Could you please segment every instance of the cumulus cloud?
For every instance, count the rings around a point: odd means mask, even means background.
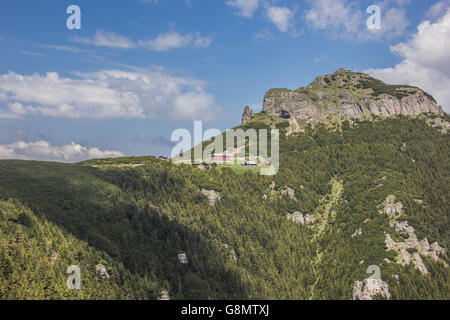
[[[73,37],[71,40],[78,43],[86,44],[103,47],[122,49],[127,49],[144,48],[153,51],[168,51],[173,49],[186,47],[192,44],[196,47],[207,47],[211,45],[213,38],[209,36],[202,36],[200,32],[196,32],[195,34],[189,33],[184,35],[175,31],[171,31],[159,34],[158,36],[152,39],[134,41],[124,36],[114,33],[101,30],[97,30],[95,35],[91,38]]]
[[[35,142],[28,142],[20,141],[6,145],[0,145],[0,159],[9,159],[32,160],[50,161],[71,162],[76,162],[89,159],[100,158],[123,157],[124,155],[118,151],[109,151],[105,150],[103,151],[95,147],[88,148],[72,142],[71,144],[60,146],[53,146],[47,141],[42,140]]]
[[[138,72],[128,72],[117,70],[107,70],[88,74],[77,74],[77,78],[64,78],[53,72],[42,75],[36,73],[31,75],[22,75],[11,72],[7,74],[0,75],[0,117],[12,118],[32,114],[38,114],[56,117],[105,119],[106,118],[155,118],[171,120],[200,120],[209,121],[214,119],[222,109],[216,105],[213,96],[205,91],[206,82],[196,79],[171,76],[160,71]]]
[[[392,5],[403,5],[410,2],[406,0],[388,0],[379,4],[381,11],[381,29],[377,30],[368,30],[366,22],[370,15],[366,12],[366,8],[361,8],[357,2],[346,0],[310,0],[310,9],[305,12],[305,19],[310,28],[325,31],[334,38],[343,38],[360,41],[387,39],[391,39],[404,34],[406,28],[409,24],[409,20],[406,18],[405,9],[397,7],[392,7]]]
[[[409,40],[390,47],[391,51],[404,59],[392,68],[366,70],[366,72],[388,83],[401,83],[413,85],[420,87],[432,94],[448,113],[450,109],[450,9],[448,9],[445,15],[435,22],[425,21],[418,26],[417,31]]]
[[[273,6],[267,8],[267,16],[272,23],[274,23],[281,32],[287,32],[289,28],[291,25],[291,21],[295,13],[288,8],[286,7],[279,7]]]
[[[228,0],[227,3],[230,6],[234,7],[238,10],[237,13],[238,15],[249,18],[253,17],[254,12],[258,9],[260,2],[259,0]]]

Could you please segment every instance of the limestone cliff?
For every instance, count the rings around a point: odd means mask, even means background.
[[[372,114],[385,116],[398,115],[415,115],[428,112],[443,114],[443,108],[439,106],[431,95],[416,87],[401,85],[388,85],[379,80],[372,78],[366,74],[352,72],[344,69],[340,69],[332,74],[318,77],[309,86],[295,90],[281,89],[271,89],[264,95],[263,111],[287,119],[293,118],[307,120],[317,120],[331,116],[342,116],[348,118],[360,118]]]

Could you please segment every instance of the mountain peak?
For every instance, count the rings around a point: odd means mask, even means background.
[[[401,115],[415,115],[429,112],[443,114],[442,106],[438,106],[433,97],[420,88],[406,85],[389,85],[366,74],[340,68],[333,73],[318,77],[308,86],[294,90],[284,89],[271,89],[264,95],[263,110],[268,113],[287,119],[293,118],[307,120],[317,120],[331,116],[340,116],[348,118],[360,118],[371,114],[384,116]]]

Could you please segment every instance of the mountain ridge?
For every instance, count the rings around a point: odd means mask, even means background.
[[[293,90],[285,89],[270,89],[265,93],[263,101],[263,111],[269,114],[278,116],[284,119],[290,119],[295,118],[299,120],[314,121],[329,117],[352,118],[363,118],[370,115],[390,116],[395,115],[416,115],[429,112],[444,115],[443,109],[430,94],[420,88],[406,85],[388,85],[363,73],[354,72],[341,68],[331,74],[317,77],[314,81],[307,86]]]

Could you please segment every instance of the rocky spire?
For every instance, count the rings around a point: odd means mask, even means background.
[[[253,118],[253,112],[248,105],[244,109],[242,116],[242,124],[243,124],[250,119]]]

